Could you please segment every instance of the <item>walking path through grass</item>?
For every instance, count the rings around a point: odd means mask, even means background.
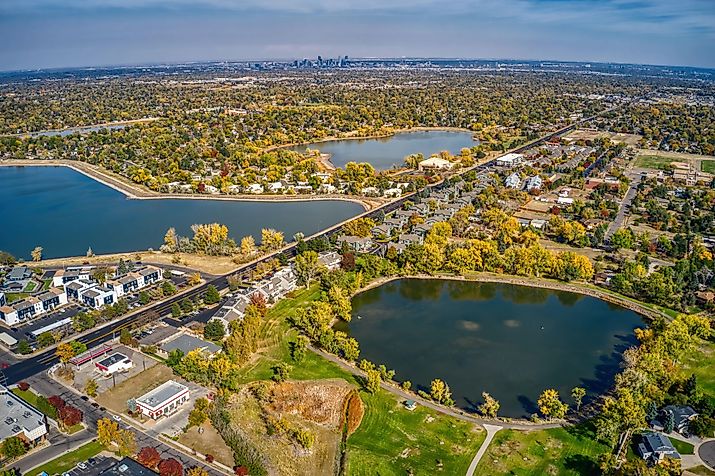
[[[483,425],[487,432],[486,438],[479,449],[477,453],[473,459],[467,471],[466,476],[473,476],[479,463],[497,432],[503,428],[496,425],[486,424]]]

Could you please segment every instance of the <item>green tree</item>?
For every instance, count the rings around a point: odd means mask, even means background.
[[[23,455],[28,451],[27,447],[23,440],[15,436],[11,436],[3,441],[2,445],[0,449],[2,453],[6,458],[13,459]]]
[[[183,298],[180,303],[181,308],[184,313],[188,313],[193,311],[194,307],[191,301],[187,298]]]
[[[204,302],[209,305],[218,303],[220,300],[220,295],[217,289],[214,285],[209,285],[204,296]]]
[[[120,342],[121,344],[129,346],[133,346],[134,342],[134,339],[131,333],[128,328],[123,328],[120,332]]]
[[[479,407],[479,411],[485,416],[489,418],[496,418],[500,407],[500,403],[495,399],[487,392],[483,392],[482,397],[484,401]]]
[[[364,381],[364,386],[366,391],[372,394],[376,394],[380,387],[381,379],[380,372],[375,369],[371,369],[366,371],[366,375]]]
[[[139,294],[139,300],[142,305],[145,305],[149,303],[151,299],[149,293],[145,291],[141,291]]]
[[[209,340],[216,341],[222,340],[224,338],[226,330],[223,323],[216,319],[212,319],[205,325],[204,330],[204,337]]]
[[[170,296],[176,294],[177,290],[176,286],[170,281],[165,279],[162,283],[161,288],[163,296]]]
[[[333,309],[335,316],[346,322],[350,322],[351,318],[352,305],[349,297],[344,293],[343,289],[337,286],[332,286],[328,292],[327,298]]]
[[[292,367],[284,362],[280,362],[272,368],[273,372],[272,379],[277,382],[282,382],[286,381],[289,377],[290,372],[292,369]]]
[[[172,305],[171,310],[172,316],[177,319],[182,316],[183,312],[180,306],[176,301]]]
[[[296,340],[290,343],[290,347],[291,357],[295,362],[300,362],[304,359],[307,349],[307,345],[309,341],[307,337],[299,335]]]
[[[37,345],[41,348],[46,347],[55,343],[55,339],[53,335],[49,332],[42,332],[37,338]]]
[[[32,352],[31,346],[30,345],[26,339],[23,339],[18,342],[17,347],[16,349],[19,354],[24,355],[28,354]]]
[[[299,283],[308,287],[315,275],[318,269],[318,254],[314,251],[306,251],[296,257],[295,262],[295,272]]]

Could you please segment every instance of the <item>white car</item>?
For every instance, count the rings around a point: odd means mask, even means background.
[[[118,415],[113,415],[113,419],[118,422],[122,420],[120,416]]]
[[[86,462],[81,462],[77,464],[77,466],[78,468],[83,470],[87,469],[88,465],[87,466]]]

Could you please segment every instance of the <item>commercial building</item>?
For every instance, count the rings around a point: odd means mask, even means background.
[[[45,416],[43,414],[11,392],[7,387],[0,386],[0,427],[0,442],[4,441],[8,438],[13,437],[17,437],[23,440],[31,446],[43,441],[48,432]]]
[[[189,391],[188,387],[172,380],[171,379],[135,400],[136,407],[144,415],[155,420],[167,415],[169,415],[177,411],[179,407],[189,400]]]
[[[125,355],[120,353],[115,353],[95,363],[96,368],[105,375],[111,375],[118,372],[122,372],[131,369],[133,366],[132,360]]]
[[[523,155],[514,153],[510,153],[496,159],[496,165],[504,167],[510,167],[518,165],[523,161]]]

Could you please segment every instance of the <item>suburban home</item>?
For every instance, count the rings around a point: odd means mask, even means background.
[[[508,176],[505,180],[505,186],[509,188],[515,189],[519,189],[521,186],[522,182],[520,177],[518,173],[515,172]]]
[[[698,416],[697,412],[691,407],[686,405],[669,405],[662,408],[658,420],[663,424],[670,415],[672,415],[674,422],[674,430],[680,433],[687,433],[688,429],[689,423]]]
[[[525,181],[525,189],[528,191],[537,190],[542,188],[543,184],[543,180],[538,175],[534,175],[536,176],[528,177]]]
[[[319,254],[318,258],[318,262],[329,270],[334,270],[339,268],[341,264],[342,260],[342,256],[338,252],[334,251],[330,251],[328,252],[324,252]]]
[[[6,325],[11,326],[21,322],[51,311],[57,307],[67,304],[67,295],[61,289],[55,288],[50,288],[49,290],[36,296],[30,296],[20,301],[8,305],[0,306],[0,317]]]
[[[155,420],[175,412],[185,403],[189,400],[189,387],[172,380],[169,380],[156,388],[148,392],[135,400],[136,409],[146,416]]]
[[[405,244],[401,243],[387,243],[386,247],[385,248],[385,253],[387,253],[390,249],[394,249],[397,254],[401,254],[407,247]]]
[[[398,243],[403,245],[408,246],[412,244],[420,244],[423,242],[423,238],[416,234],[401,234],[398,239]]]
[[[91,279],[91,268],[81,268],[79,269],[70,269],[66,270],[62,269],[56,271],[53,277],[53,286],[57,287],[61,287],[68,283],[72,281],[83,279],[83,280],[87,280]]]
[[[651,463],[658,463],[662,461],[666,458],[671,458],[680,459],[680,455],[674,447],[668,437],[659,432],[649,432],[641,435],[641,441],[637,447],[637,451],[643,459]]]
[[[255,194],[260,194],[264,192],[264,190],[263,186],[257,183],[253,183],[255,184],[250,184],[245,190],[246,193]]]
[[[45,416],[32,406],[17,396],[5,386],[0,386],[0,397],[4,400],[0,405],[0,443],[11,437],[15,437],[19,438],[29,445],[34,446],[45,440],[48,430]]]
[[[371,230],[372,235],[376,237],[387,237],[391,236],[393,228],[390,224],[383,224],[375,226]]]
[[[172,336],[161,344],[159,347],[159,355],[165,358],[173,351],[178,350],[182,352],[185,355],[194,350],[200,350],[212,354],[220,351],[222,348],[217,345],[194,336],[190,334],[180,333],[181,334]]]
[[[365,237],[349,236],[343,235],[337,238],[337,244],[340,248],[345,242],[348,247],[358,252],[368,252],[374,246],[372,241],[369,237]]]
[[[78,300],[80,299],[80,293],[85,290],[89,289],[95,286],[97,284],[88,280],[76,280],[68,283],[64,285],[65,292],[68,298]]]

